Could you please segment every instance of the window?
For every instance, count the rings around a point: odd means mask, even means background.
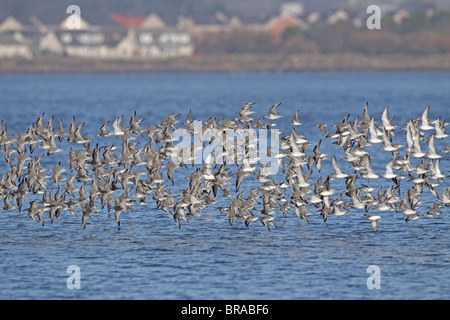
[[[104,35],[101,33],[82,33],[77,37],[78,41],[82,44],[100,44],[104,42]]]
[[[139,36],[139,42],[142,44],[147,45],[152,43],[153,41],[153,37],[151,33],[141,33]]]
[[[72,40],[72,35],[69,33],[62,33],[60,37],[61,41],[65,44],[67,44],[71,43],[73,39]]]

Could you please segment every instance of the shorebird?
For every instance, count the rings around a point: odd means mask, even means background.
[[[174,114],[169,114],[166,119],[161,120],[159,126],[163,128],[166,127],[170,128],[171,129],[176,129],[178,128],[174,125],[176,124],[180,122],[180,121],[175,118],[176,117],[182,115],[179,113],[172,113]]]
[[[318,170],[320,173],[321,169],[322,160],[327,159],[327,154],[325,154],[321,153],[319,149],[321,144],[321,141],[323,140],[319,140],[319,141],[316,145],[313,150],[313,154],[311,156],[316,165],[317,170]]]
[[[179,207],[174,208],[175,212],[173,216],[174,220],[176,223],[179,229],[181,229],[180,218],[182,218],[185,222],[189,222],[186,216],[186,211],[183,206],[179,206]]]
[[[136,112],[135,110],[129,122],[130,126],[129,130],[131,133],[136,134],[142,136],[141,133],[143,131],[140,127],[140,124],[146,119],[140,119],[136,120]]]
[[[373,143],[382,143],[383,141],[383,139],[377,138],[383,135],[383,132],[378,129],[375,124],[375,119],[374,117],[370,119],[369,125],[369,129],[370,137],[368,140],[368,142]]]
[[[292,200],[291,202],[294,206],[295,213],[296,215],[299,219],[303,220],[309,224],[310,223],[307,218],[308,215],[313,215],[307,211],[307,208],[305,203]]]
[[[431,174],[430,178],[440,180],[441,183],[445,182],[443,180],[445,177],[446,176],[442,174],[440,168],[440,159],[436,159],[436,162],[433,162],[433,160],[430,161],[430,165],[429,168],[432,174]]]
[[[426,155],[422,150],[420,142],[420,133],[417,129],[414,124],[411,123],[411,125],[409,125],[409,130],[411,131],[410,135],[411,133],[410,141],[412,141],[412,147],[410,153],[413,157],[420,158],[424,157]]]
[[[174,162],[168,162],[167,164],[163,165],[167,170],[167,176],[171,182],[173,187],[174,184],[174,182],[173,175],[174,169],[178,167]]]
[[[47,152],[47,155],[53,155],[53,154],[58,152],[62,152],[63,150],[56,147],[55,139],[55,135],[54,132],[51,132],[47,137],[43,136],[43,139],[40,147]]]
[[[121,136],[122,135],[125,133],[126,127],[123,127],[120,125],[123,118],[123,115],[121,115],[113,121],[112,125],[113,131],[110,132],[111,135]]]
[[[397,151],[401,148],[403,147],[403,145],[395,144],[394,145],[391,141],[391,138],[387,130],[383,130],[382,135],[382,137],[383,147],[380,148],[386,151],[393,152]]]
[[[82,226],[84,230],[85,228],[87,223],[87,219],[92,219],[91,217],[91,213],[99,212],[98,211],[95,207],[95,206],[93,202],[88,202],[90,203],[87,203],[82,206],[81,213],[83,213],[82,220]],[[120,218],[118,222],[120,229]]]
[[[450,206],[450,187],[449,187],[444,191],[442,192],[440,202],[446,206]]]
[[[406,222],[419,219],[420,218],[418,214],[416,213],[413,214],[405,215],[404,218]]]
[[[327,134],[326,130],[326,126],[328,125],[321,123],[315,124],[316,128],[317,126],[321,132],[326,135]]]
[[[275,218],[271,216],[264,216],[260,218],[261,223],[262,223],[267,230],[270,231],[270,226],[277,227],[274,222],[274,220]]]
[[[276,108],[280,105],[282,104],[280,103],[278,103],[274,105],[269,109],[269,114],[264,117],[267,119],[273,120],[276,119],[283,117],[281,116],[276,112]]]
[[[423,113],[421,117],[421,121],[422,123],[420,127],[419,128],[424,131],[429,130],[431,130],[435,128],[429,124],[429,120],[428,117],[430,106],[428,106]]]
[[[361,158],[361,163],[363,167],[363,172],[362,177],[363,177],[368,180],[371,179],[375,179],[379,178],[379,175],[376,174],[372,168],[370,162],[370,158],[367,156],[365,156]]]
[[[58,131],[55,133],[58,138],[59,142],[62,142],[63,138],[66,138],[63,136],[69,132],[64,131],[62,120],[61,118],[58,125]]]
[[[443,139],[449,136],[449,135],[445,133],[445,127],[447,124],[445,120],[444,121],[440,121],[440,119],[438,119],[434,122],[435,126],[435,137],[439,139]]]
[[[100,133],[96,135],[100,137],[107,137],[112,135],[112,133],[111,133],[106,129],[108,125],[110,122],[109,120],[103,124],[100,128]]]
[[[299,111],[298,109],[290,123],[291,124],[295,126],[301,125],[303,124],[299,121],[298,116],[299,118]]]
[[[343,209],[340,204],[336,204],[332,206],[332,209],[331,214],[335,216],[341,216],[346,214],[347,212],[348,214],[348,210]]]
[[[437,154],[435,148],[435,134],[432,134],[428,144],[428,154],[426,154],[426,158],[427,157],[431,159],[438,159],[442,158],[442,156]]]
[[[333,154],[332,165],[335,171],[332,175],[336,178],[341,179],[347,178],[350,176],[347,174],[342,172],[337,163],[336,158]]]
[[[38,208],[38,201],[31,201],[30,203],[30,207],[24,210],[28,212],[28,216],[36,222],[39,222],[35,216],[37,212]]]
[[[378,206],[375,208],[379,211],[391,211],[392,209],[392,208],[389,203],[388,205],[388,200],[389,200],[387,195],[388,193],[387,191],[381,192],[381,186],[378,192],[376,200],[378,201]]]
[[[360,209],[365,208],[365,204],[364,203],[360,198],[357,190],[353,190],[351,193],[352,207],[356,209]]]
[[[393,172],[393,164],[394,160],[390,162],[386,165],[386,172],[383,174],[381,176],[387,179],[394,179],[399,178],[404,178],[398,175]]]
[[[28,200],[29,207],[25,210],[30,218],[44,225],[44,213],[48,212],[51,223],[65,210],[76,216],[81,213],[82,227],[86,228],[92,213],[102,212],[106,206],[108,216],[113,215],[120,229],[120,214],[131,212],[135,205],[148,206],[153,199],[157,208],[171,215],[180,229],[182,219],[187,222],[192,218],[200,216],[206,207],[218,205],[217,210],[227,216],[230,224],[241,219],[246,227],[258,220],[268,230],[275,226],[274,219],[280,214],[287,217],[291,209],[298,218],[309,223],[307,216],[318,212],[325,223],[329,214],[336,216],[343,216],[352,209],[370,211],[402,211],[406,222],[420,218],[419,206],[430,201],[421,195],[429,190],[435,202],[423,216],[430,218],[441,214],[441,207],[450,205],[450,187],[442,191],[448,178],[441,170],[442,156],[436,150],[436,140],[449,137],[445,132],[446,120],[429,120],[429,106],[417,120],[410,119],[402,129],[406,131],[406,147],[393,142],[393,137],[400,139],[386,108],[382,116],[382,125],[378,126],[370,115],[367,102],[362,116],[352,121],[349,113],[342,122],[331,125],[337,132],[327,133],[325,124],[315,124],[328,139],[335,139],[334,145],[342,148],[344,159],[354,171],[353,176],[341,170],[333,153],[330,167],[326,155],[320,151],[322,140],[317,141],[310,154],[307,147],[314,144],[294,128],[300,124],[297,111],[289,123],[295,127],[283,136],[280,131],[274,141],[279,144],[263,150],[271,159],[263,164],[262,155],[256,152],[260,138],[250,135],[257,129],[269,129],[275,125],[271,120],[279,119],[276,109],[280,104],[273,105],[266,116],[260,117],[254,125],[251,116],[253,103],[243,105],[236,120],[210,118],[204,123],[192,119],[190,110],[180,130],[196,141],[177,149],[175,135],[178,113],[169,115],[158,124],[151,124],[141,129],[144,119],[137,119],[135,110],[127,126],[121,126],[123,116],[107,121],[101,126],[95,146],[91,148],[89,135],[80,133],[85,123],[77,126],[74,116],[66,133],[61,118],[56,132],[53,127],[53,115],[45,126],[43,113],[24,131],[9,136],[6,125],[0,120],[0,149],[4,154],[4,171],[0,175],[0,199],[3,203],[2,210],[21,210]],[[392,158],[387,161],[385,172],[380,172],[379,154],[367,147],[382,142],[381,150],[391,152]],[[188,187],[183,189],[174,176],[175,169],[190,180]],[[372,180],[381,177],[392,180],[392,185],[375,188]],[[394,170],[400,170],[408,174],[407,191],[402,199],[403,177]],[[233,132],[240,145],[226,143],[227,130]],[[366,214],[376,232],[380,216]],[[108,145],[106,137],[115,135],[118,139],[116,145]],[[345,180],[345,189],[337,188],[333,185],[340,179]],[[421,142],[428,143],[427,154],[422,149]],[[368,179],[366,184],[357,183],[359,178]],[[448,153],[450,148],[447,144],[441,152]],[[235,193],[228,187],[235,182]],[[370,161],[377,161],[377,166],[373,169]],[[194,169],[187,173],[189,161]],[[244,178],[251,175],[255,177],[244,182]],[[112,131],[107,129],[112,120]],[[34,199],[27,196],[31,193],[35,194]],[[43,199],[35,200],[40,193]],[[318,178],[318,171],[324,174]],[[200,152],[205,158],[198,157]]]
[[[382,217],[378,215],[372,215],[364,214],[364,217],[370,220],[372,226],[375,232],[379,231],[378,230],[378,220]]]
[[[250,175],[249,173],[245,171],[239,170],[236,174],[235,173],[236,177],[235,191],[238,192],[242,183],[244,177]]]
[[[5,195],[3,199],[4,203],[4,206],[1,208],[4,210],[13,210],[17,208],[18,207],[16,207],[12,205],[11,204],[9,199],[11,195],[10,193],[9,193]]]
[[[389,131],[391,131],[397,128],[397,126],[391,124],[392,121],[394,117],[393,116],[390,120],[388,117],[388,107],[386,107],[383,112],[382,115],[381,119],[382,121],[384,130]]]
[[[246,227],[248,227],[251,222],[259,221],[260,217],[256,217],[251,215],[247,215],[246,217],[245,215],[244,222]]]
[[[52,179],[55,183],[58,189],[60,188],[60,182],[66,180],[66,179],[61,176],[62,171],[63,172],[66,172],[67,170],[61,167],[61,162],[59,162],[56,166],[50,169],[53,173]]]

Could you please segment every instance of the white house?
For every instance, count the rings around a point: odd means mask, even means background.
[[[93,26],[80,17],[78,28],[73,28],[68,19],[74,17],[68,16],[58,25],[46,25],[35,18],[29,20],[35,24],[27,26],[10,16],[0,23],[0,58],[20,57],[30,59],[36,55],[54,55],[104,59],[119,58],[125,59],[138,58],[161,58],[192,55],[194,51],[194,46],[190,35],[184,28],[167,26],[165,22],[156,14],[151,14],[131,26],[107,27]],[[128,21],[127,17],[121,20]]]
[[[46,32],[42,34],[39,40],[39,51],[43,54],[58,55],[62,55],[64,52],[64,47],[55,32],[51,30],[47,30]]]
[[[16,31],[14,32],[4,32],[0,33],[0,59],[9,58],[14,58],[16,57],[28,59],[32,59],[33,57],[32,48],[31,50],[30,42],[26,40],[20,32]]]
[[[11,16],[8,16],[0,25],[0,33],[6,32],[17,31],[21,31],[25,28],[24,27],[18,20]]]

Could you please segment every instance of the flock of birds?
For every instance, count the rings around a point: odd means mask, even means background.
[[[418,119],[410,119],[402,128],[394,125],[386,106],[379,125],[369,114],[369,108],[367,103],[361,116],[350,122],[348,114],[343,121],[333,125],[315,124],[323,136],[342,148],[347,169],[336,158],[320,152],[321,140],[308,152],[311,143],[294,128],[301,126],[298,110],[291,120],[292,131],[280,137],[278,152],[267,150],[277,160],[280,171],[276,174],[269,173],[266,164],[254,165],[245,159],[249,152],[247,143],[242,150],[232,150],[245,160],[240,162],[237,157],[217,163],[205,161],[200,165],[194,164],[193,156],[187,161],[173,161],[172,156],[176,140],[173,133],[180,125],[179,114],[171,114],[158,124],[143,128],[143,119],[137,119],[135,111],[126,126],[122,125],[123,116],[105,123],[100,129],[96,139],[115,137],[121,146],[94,144],[87,134],[82,134],[84,123],[77,125],[74,116],[66,132],[62,120],[54,127],[52,117],[44,124],[44,113],[22,133],[8,135],[6,125],[0,122],[0,149],[3,153],[6,164],[0,164],[0,170],[6,169],[0,179],[0,199],[4,200],[1,209],[25,211],[31,219],[43,225],[46,215],[51,223],[64,212],[80,215],[83,229],[91,217],[107,208],[108,216],[113,216],[119,227],[121,214],[131,212],[135,205],[149,205],[152,200],[158,208],[170,214],[180,229],[182,222],[201,215],[205,208],[212,206],[228,218],[229,224],[239,219],[247,226],[258,221],[269,230],[276,226],[275,218],[293,213],[302,221],[309,223],[310,216],[319,213],[325,223],[328,215],[341,216],[353,211],[369,221],[376,232],[381,212],[402,213],[405,221],[441,215],[441,208],[450,206],[450,188],[444,184],[448,177],[440,169],[441,161],[449,161],[443,154],[450,152],[449,144],[438,153],[435,147],[436,139],[447,139],[445,120],[428,118],[429,106]],[[269,129],[277,124],[272,121],[282,117],[277,111],[279,104],[272,106],[267,115],[255,120],[251,118],[253,102],[242,106],[236,119],[210,119],[202,125],[201,133],[213,128],[219,131],[256,128]],[[385,167],[385,172],[377,172],[372,167],[368,146],[375,146],[392,157]],[[190,175],[182,174],[188,180],[188,187],[179,193],[172,194],[175,172],[187,170],[190,165],[193,169]],[[319,175],[325,160],[331,160],[333,172],[313,180],[313,173]],[[184,121],[185,131],[192,135],[196,134],[190,110]],[[424,201],[420,198],[425,191],[430,191],[434,201]],[[345,188],[332,188],[333,181],[341,181]],[[369,185],[375,180],[384,182],[378,189]],[[393,143],[401,135],[405,136],[406,144]],[[201,139],[200,149],[208,147],[208,141]],[[221,144],[222,149],[230,148],[230,144]],[[63,146],[69,146],[68,154],[63,150]],[[239,193],[244,180],[246,187]]]

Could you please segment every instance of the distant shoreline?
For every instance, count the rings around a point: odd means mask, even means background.
[[[273,54],[246,54],[196,55],[188,57],[154,60],[135,59],[131,60],[106,60],[66,57],[41,57],[30,60],[17,59],[5,60],[0,60],[0,74],[59,73],[132,73],[155,72],[291,72],[311,71],[323,72],[346,71],[450,71],[450,54],[416,55],[406,55],[398,54],[370,56],[350,53],[348,54],[297,54],[293,55]]]

